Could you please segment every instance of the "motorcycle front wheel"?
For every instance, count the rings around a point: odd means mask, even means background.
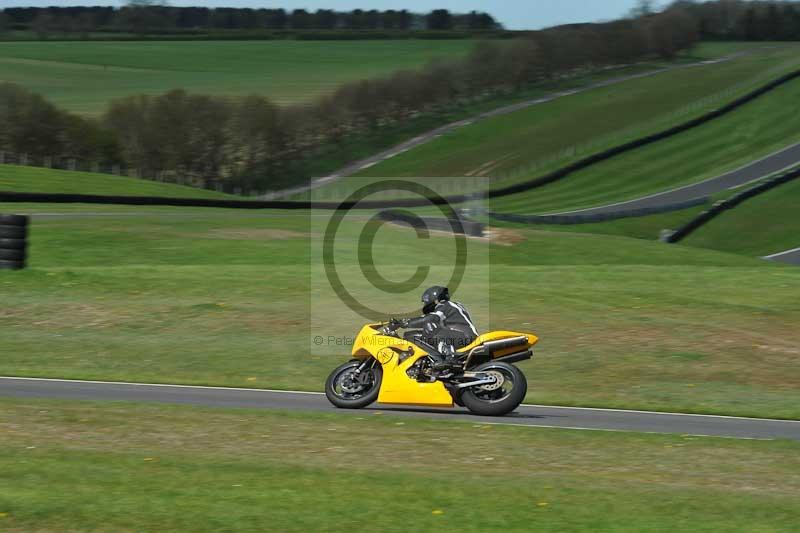
[[[327,398],[336,407],[346,409],[358,409],[366,407],[377,400],[382,378],[382,368],[377,363],[370,368],[365,368],[358,376],[355,371],[362,365],[363,361],[353,360],[338,367],[332,372],[326,381],[325,392]]]
[[[500,362],[489,362],[478,366],[472,371],[476,372],[493,374],[498,378],[496,383],[488,385],[472,387],[465,390],[461,396],[461,400],[468,409],[475,414],[487,416],[503,416],[515,410],[523,401],[527,392],[527,379],[520,369],[511,364]]]

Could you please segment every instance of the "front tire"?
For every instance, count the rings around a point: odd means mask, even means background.
[[[463,393],[461,398],[465,406],[474,414],[486,416],[503,416],[515,410],[523,401],[527,392],[527,379],[520,369],[511,364],[500,362],[489,362],[478,366],[473,371],[478,372],[489,372],[496,373],[502,376],[503,382],[497,389],[492,386],[481,386],[468,388]]]
[[[347,409],[360,409],[368,406],[377,400],[382,379],[382,368],[377,362],[370,368],[364,369],[359,377],[355,377],[355,371],[364,361],[354,360],[337,367],[326,380],[325,389],[326,396],[331,403],[338,408]]]

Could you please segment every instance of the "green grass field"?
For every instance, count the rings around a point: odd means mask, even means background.
[[[686,120],[716,107],[751,88],[798,66],[798,45],[788,44],[756,48],[750,54],[728,62],[678,70],[574,95],[507,115],[488,119],[446,135],[431,142],[362,171],[359,175],[387,177],[400,176],[449,176],[490,175],[500,184],[531,178],[583,156]],[[732,48],[703,45],[693,54],[699,57],[718,57]]]
[[[155,94],[178,88],[201,93],[239,96],[254,93],[266,95],[281,103],[303,102],[330,91],[345,82],[386,74],[402,69],[419,67],[434,58],[459,56],[471,49],[475,42],[471,40],[360,41],[243,41],[137,42],[0,42],[0,80],[17,83],[42,95],[66,109],[84,114],[100,114],[111,99],[142,93]]]
[[[331,326],[342,335],[353,335],[364,320],[347,320],[333,303],[322,303],[310,294],[311,244],[322,238],[305,213],[157,209],[137,218],[135,208],[105,207],[102,217],[69,216],[70,209],[5,204],[0,212],[61,212],[67,215],[35,219],[31,232],[30,271],[0,273],[0,342],[5,348],[0,363],[0,374],[320,390],[326,374],[346,355],[320,356],[311,351],[313,309],[335,318]],[[797,370],[800,270],[740,256],[615,236],[575,234],[529,229],[509,229],[494,243],[470,241],[476,260],[486,263],[486,277],[462,286],[457,297],[471,308],[481,328],[509,328],[534,331],[543,337],[536,359],[522,364],[531,381],[529,402],[624,407],[800,418],[800,389]],[[433,245],[400,228],[385,228],[376,242],[376,253],[391,270],[435,245],[443,257],[450,238],[433,234]],[[389,301],[404,309],[416,306],[417,294]],[[361,225],[345,224],[343,238],[354,240]],[[377,303],[388,305],[386,294],[374,295]]]
[[[0,191],[12,192],[59,193],[109,195],[202,198],[240,198],[197,188],[113,175],[11,165],[0,165]]]
[[[431,531],[792,531],[800,519],[800,444],[637,433],[562,430],[402,418],[378,411],[328,414],[0,398],[0,531],[126,530]],[[531,330],[541,337],[534,359],[520,364],[530,381],[527,402],[800,419],[800,270],[754,257],[799,245],[796,211],[800,183],[792,183],[746,203],[709,224],[679,246],[654,242],[660,228],[678,226],[703,208],[592,225],[541,228],[499,223],[490,239],[468,240],[468,273],[455,298],[469,307],[480,329]],[[0,204],[0,212],[33,213],[29,270],[0,273],[0,375],[175,383],[319,391],[329,371],[349,356],[346,346],[322,353],[311,346],[322,315],[326,329],[353,336],[362,323],[319,290],[318,250],[326,236],[327,213],[96,205]],[[558,110],[572,128],[533,112],[507,126],[473,136],[471,127],[432,143],[463,158],[449,158],[399,156],[395,175],[420,174],[415,169],[483,167],[515,181],[530,172],[538,150],[588,133],[573,125],[582,117],[600,145],[684,116],[717,104],[735,93],[720,91],[796,57],[797,48],[782,47],[704,69],[704,75],[672,72],[669,84],[630,82],[593,107],[575,95]],[[800,84],[793,84],[715,124],[597,167],[551,187],[499,201],[492,208],[522,212],[577,207],[626,198],[715,174],[800,138],[790,117],[797,114]],[[185,56],[205,77],[176,65],[174,51],[148,57],[113,50],[143,43],[80,43],[96,47],[89,65],[68,45],[62,57],[16,59],[45,86],[72,67],[122,80],[149,68],[193,83],[221,79],[225,54],[214,51],[216,73],[205,58]],[[137,179],[0,165],[0,190],[205,197],[226,195]],[[423,241],[407,229],[391,226],[379,230],[373,250],[379,272],[396,281],[426,262],[434,274],[449,273],[452,237],[435,233]],[[362,278],[357,240],[370,211],[342,223],[337,260],[345,283]],[[361,294],[381,309],[416,307],[418,294],[392,295],[373,290]],[[86,84],[80,92],[60,95],[82,111],[96,113]],[[254,65],[252,57],[232,60],[226,79],[235,80]],[[53,55],[53,43],[22,43],[40,52]],[[320,90],[306,64],[299,77]],[[237,47],[296,43],[212,43]],[[724,44],[706,46],[705,54],[734,48]],[[0,44],[0,79],[9,63]],[[104,57],[117,58],[117,66],[102,69]],[[521,155],[493,161],[504,149]],[[647,91],[660,91],[664,102],[649,98]],[[685,106],[713,93],[720,97]],[[43,61],[56,61],[48,75]]]
[[[137,405],[0,399],[0,529],[7,531],[119,530],[264,531],[340,531],[358,529],[389,531],[589,531],[791,531],[800,519],[800,444],[787,441],[764,442],[694,437],[541,429],[420,420],[365,413],[361,416],[329,415]]]

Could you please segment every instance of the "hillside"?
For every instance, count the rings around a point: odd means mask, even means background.
[[[224,194],[197,188],[112,175],[11,165],[0,165],[0,191],[9,192],[31,192],[139,196],[152,196],[198,198],[233,198]]]
[[[375,165],[357,174],[363,176],[457,176],[476,175],[489,176],[502,183],[528,179],[605,148],[659,130],[716,107],[784,72],[798,67],[799,44],[771,46],[751,45],[751,53],[730,61],[676,70],[570,96],[513,113],[488,119],[459,129],[419,147]],[[717,45],[702,45],[694,55],[720,57],[724,49]]]
[[[723,117],[676,136],[616,157],[574,174],[558,182],[523,193],[497,199],[491,203],[493,210],[528,214],[566,211],[597,206],[632,199],[721,175],[800,141],[800,122],[785,118],[800,113],[800,80],[795,80]]]
[[[156,94],[180,87],[198,93],[238,96],[254,93],[266,95],[281,103],[303,102],[329,91],[345,82],[421,66],[436,57],[452,57],[466,53],[476,41],[465,40],[413,40],[364,42],[358,41],[243,41],[231,42],[209,41],[174,42],[7,42],[0,45],[0,80],[17,83],[43,95],[64,109],[87,114],[100,114],[111,99],[142,93]]]

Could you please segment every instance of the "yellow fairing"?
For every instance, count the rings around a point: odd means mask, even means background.
[[[378,403],[393,404],[405,404],[441,407],[453,407],[453,398],[441,382],[425,383],[420,383],[408,376],[406,372],[415,362],[428,355],[420,349],[415,347],[415,354],[400,363],[398,353],[388,348],[382,350],[378,357],[383,369],[383,376],[378,399]]]
[[[420,359],[428,355],[423,349],[396,337],[383,335],[378,332],[380,325],[369,325],[362,328],[353,344],[352,356],[362,360],[373,356],[382,366],[383,376],[377,403],[415,405],[437,407],[453,407],[453,398],[441,382],[420,383],[408,376],[407,370]],[[539,338],[532,334],[508,331],[496,331],[479,336],[475,341],[461,351],[466,352],[486,342],[522,336],[527,337],[529,347],[537,343]],[[499,357],[520,351],[520,346],[493,353],[494,357]],[[412,349],[415,354],[400,362],[400,352],[407,352]]]
[[[453,398],[441,382],[427,383],[420,383],[408,376],[406,372],[414,363],[428,354],[419,347],[411,345],[404,340],[389,336],[380,335],[377,331],[378,326],[364,326],[354,341],[352,355],[357,358],[362,359],[373,356],[382,365],[383,375],[378,399],[378,403],[415,405],[437,407],[453,407]],[[406,359],[401,363],[398,351],[406,352],[413,347],[414,354]]]
[[[393,337],[380,335],[377,330],[381,325],[368,325],[363,327],[354,340],[352,351],[352,356],[359,359],[363,359],[371,357],[377,357],[377,353],[383,348],[388,346],[392,346],[404,342],[399,339]]]

